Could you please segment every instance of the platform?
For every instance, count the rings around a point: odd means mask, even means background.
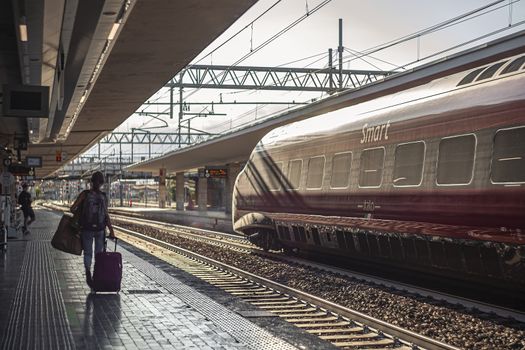
[[[332,346],[288,324],[276,317],[244,317],[253,307],[198,279],[124,242],[120,243],[118,249],[123,255],[123,288],[119,294],[91,294],[84,280],[82,257],[64,253],[51,248],[50,241],[60,218],[59,214],[45,210],[37,210],[37,220],[31,228],[31,233],[20,240],[10,241],[7,252],[0,254],[0,348],[5,349],[249,349],[287,349],[332,348]]]
[[[111,213],[153,220],[161,221],[176,224],[189,226],[211,230],[217,230],[223,232],[233,233],[231,214],[220,211],[204,211],[192,210],[178,211],[172,208],[164,208],[166,209],[156,208],[128,207],[112,207],[110,209]]]
[[[233,233],[231,214],[220,211],[209,210],[205,211],[192,210],[178,211],[173,208],[139,207],[116,207],[109,207],[110,213],[117,214],[146,219],[182,225],[211,230],[217,230],[222,232]],[[50,204],[60,207],[70,207],[66,205],[59,201],[51,201]]]

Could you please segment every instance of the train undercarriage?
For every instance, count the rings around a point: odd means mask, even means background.
[[[430,273],[458,280],[475,282],[488,287],[516,291],[525,291],[525,246],[499,242],[451,238],[443,236],[407,233],[399,232],[395,233],[367,228],[328,224],[319,224],[319,217],[309,223],[304,214],[294,220],[294,215],[286,214],[271,219],[264,214],[257,214],[258,227],[244,226],[242,230],[252,243],[266,250],[283,249],[287,251],[297,250],[309,256],[322,255],[350,261],[366,261],[396,268]],[[244,225],[250,222],[245,220]]]

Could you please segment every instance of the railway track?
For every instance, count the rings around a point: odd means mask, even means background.
[[[525,313],[511,309],[428,289],[355,271],[340,268],[297,257],[286,255],[279,252],[266,252],[252,244],[243,236],[163,222],[148,219],[126,216],[118,214],[111,214],[112,218],[134,224],[141,223],[176,234],[195,241],[230,249],[241,252],[250,253],[294,264],[308,268],[352,278],[378,286],[388,288],[409,295],[428,298],[437,302],[463,307],[476,313],[494,315],[501,318],[512,319],[525,324]],[[57,206],[49,206],[54,209],[63,210],[65,209]]]
[[[459,348],[448,345],[350,309],[323,299],[234,267],[138,232],[114,225],[116,229],[123,238],[132,244],[141,245],[162,258],[162,249],[166,252],[174,252],[188,260],[181,267],[187,272],[233,295],[238,297],[262,310],[278,316],[311,334],[316,335],[338,347],[346,349],[435,349],[450,350]]]
[[[521,323],[525,323],[525,313],[510,309],[498,306],[427,289],[350,270],[339,268],[305,259],[286,255],[279,252],[266,252],[252,244],[248,240],[241,236],[173,224],[138,218],[132,218],[120,215],[111,215],[116,219],[136,224],[138,222],[150,225],[155,228],[172,231],[174,234],[181,235],[189,239],[238,251],[255,254],[321,271],[330,272],[342,276],[354,278],[358,280],[395,290],[406,294],[428,298],[443,303],[460,306],[478,313],[482,313],[494,315],[503,318],[513,319]]]
[[[124,225],[119,232],[130,238],[148,245],[147,252],[164,251],[158,256],[164,260],[169,255],[185,255],[197,265],[187,270],[212,283],[252,302],[260,302],[261,311],[279,302],[287,302],[282,307],[283,315],[293,315],[292,309],[305,316],[311,311],[314,315],[311,319],[300,317],[298,326],[333,343],[344,343],[349,331],[353,328],[360,327],[366,332],[373,330],[366,339],[380,340],[386,343],[388,338],[394,342],[387,346],[379,344],[371,346],[379,349],[396,347],[403,349],[416,343],[369,323],[355,316],[346,315],[344,305],[349,307],[394,323],[400,322],[405,327],[452,344],[466,348],[492,349],[501,348],[521,348],[519,344],[525,345],[523,332],[524,314],[519,312],[427,290],[421,288],[329,266],[275,252],[265,252],[250,244],[244,237],[149,220],[112,215],[114,222]],[[334,296],[330,291],[341,287],[341,278],[336,276],[348,276],[357,281],[351,282],[354,289],[362,285],[373,293],[365,298],[373,303],[372,309]],[[373,301],[382,301],[384,297],[394,300],[400,299],[389,297],[385,293],[400,295],[421,305],[414,309],[412,302],[408,302],[406,312],[391,304],[382,312],[377,313],[378,304]],[[273,285],[265,277],[282,281],[306,297],[282,291],[282,287]],[[183,246],[207,256],[222,261],[215,264],[201,260],[202,255],[194,253],[198,258],[189,256]],[[226,268],[226,263],[242,269],[254,263],[248,270],[258,275],[260,279],[250,278],[247,271],[233,271]],[[304,290],[342,304],[336,305],[326,300],[327,306]],[[444,348],[418,344],[418,348]],[[486,326],[487,320],[496,321],[495,326]],[[406,317],[413,317],[416,311],[414,322],[406,322]],[[320,325],[321,329],[311,328],[309,323]],[[438,322],[429,328],[424,325],[428,322]],[[318,280],[312,280],[308,275],[320,276]],[[386,291],[382,293],[373,292],[374,288]],[[312,321],[325,317],[330,321]],[[358,292],[356,301],[364,295]],[[343,291],[343,295],[355,295],[350,293]],[[423,317],[418,317],[429,312],[433,313]],[[462,326],[444,326],[448,324]],[[338,312],[339,306],[344,311]],[[439,309],[452,311],[443,312]],[[300,270],[307,270],[306,274]]]

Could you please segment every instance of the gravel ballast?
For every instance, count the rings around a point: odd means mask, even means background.
[[[112,221],[125,228],[145,234],[241,269],[317,296],[409,330],[461,348],[487,350],[505,349],[516,350],[525,350],[525,325],[512,320],[502,319],[492,315],[481,315],[459,306],[442,303],[429,298],[411,295],[404,295],[398,291],[352,278],[324,271],[315,270],[251,254],[243,253],[182,237],[162,229],[116,220]]]

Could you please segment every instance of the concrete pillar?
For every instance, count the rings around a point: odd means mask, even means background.
[[[232,213],[232,201],[233,191],[236,179],[241,170],[240,163],[231,163],[227,165],[227,175],[224,194],[223,192],[226,213]]]
[[[185,183],[184,172],[177,172],[176,175],[176,210],[181,211],[185,210],[184,209],[185,197]]]
[[[207,180],[209,180],[205,177],[203,176],[198,178],[197,195],[198,210],[201,211],[207,211],[207,189],[208,191]],[[204,170],[198,172],[201,174],[204,174]]]
[[[159,208],[165,208],[166,206],[166,169],[164,168],[160,168],[159,171],[159,199],[158,197]]]
[[[122,175],[119,181],[119,193],[120,203],[120,207],[123,207],[124,205],[123,194],[123,190]]]

